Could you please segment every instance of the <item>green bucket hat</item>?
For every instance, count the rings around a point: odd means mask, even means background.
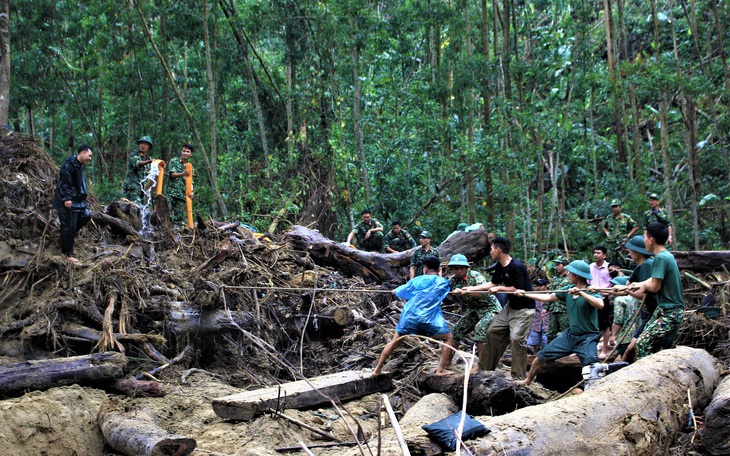
[[[142,143],[140,142],[145,142],[149,144],[151,149],[153,147],[153,143],[150,136],[142,136],[137,140],[137,144]]]
[[[615,285],[622,285],[620,286],[626,285],[628,278],[624,276],[619,276],[614,278],[610,281],[610,282]]]
[[[644,241],[644,237],[640,235],[636,235],[631,238],[625,245],[626,248],[633,251],[649,256],[652,256],[652,253],[648,252],[645,247]]]
[[[661,200],[660,196],[656,193],[650,193],[648,196],[649,199],[654,199]]]
[[[465,256],[461,254],[454,254],[450,259],[448,266],[464,266],[469,267],[470,265]]]
[[[622,204],[620,200],[618,199],[613,199],[610,201],[610,205],[611,207],[618,206],[622,206]]]
[[[584,278],[588,280],[592,280],[592,276],[590,272],[590,266],[585,261],[581,260],[574,260],[565,268],[572,273]]]
[[[426,230],[424,230],[420,233],[420,237],[428,238],[430,239],[432,237],[430,232]]]

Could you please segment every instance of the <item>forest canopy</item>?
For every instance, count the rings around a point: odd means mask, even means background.
[[[316,228],[341,241],[366,207],[387,227],[397,218],[414,235],[427,228],[439,243],[461,222],[481,222],[488,230],[513,238],[517,256],[532,257],[558,247],[587,252],[604,237],[598,226],[614,198],[622,200],[624,211],[641,223],[649,192],[659,193],[675,227],[675,249],[727,249],[730,243],[729,210],[730,184],[727,41],[730,17],[725,2],[684,0],[638,2],[573,0],[518,2],[511,0],[381,0],[227,0],[10,1],[10,129],[39,137],[59,163],[82,143],[92,145],[96,156],[87,175],[102,203],[120,198],[126,158],[140,135],[153,137],[152,157],[170,160],[185,142],[196,144],[196,212],[219,219],[236,219],[265,231],[275,217]]]

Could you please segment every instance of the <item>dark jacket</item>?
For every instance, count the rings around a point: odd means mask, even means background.
[[[56,186],[53,203],[53,208],[60,210],[65,209],[64,202],[70,200],[72,201],[72,211],[83,211],[86,207],[86,201],[87,193],[85,177],[83,170],[83,165],[77,160],[76,156],[70,156],[65,161],[60,170],[59,177]]]

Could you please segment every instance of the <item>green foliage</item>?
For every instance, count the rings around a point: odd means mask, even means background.
[[[718,27],[711,2],[659,5],[656,31],[649,2],[625,2],[621,17],[613,10],[618,59],[614,76],[608,71],[604,12],[596,3],[534,0],[514,8],[506,47],[500,17],[486,1],[486,23],[482,23],[482,1],[394,1],[209,1],[210,65],[216,87],[215,108],[211,111],[203,27],[203,2],[142,2],[143,15],[206,148],[212,147],[211,119],[216,118],[217,149],[214,172],[208,173],[200,150],[192,157],[196,170],[196,210],[219,218],[213,185],[221,195],[231,217],[264,231],[282,207],[290,224],[311,214],[336,238],[349,232],[349,215],[369,206],[384,224],[400,218],[414,234],[426,226],[440,242],[462,221],[477,220],[496,233],[512,235],[518,253],[530,256],[565,248],[585,253],[604,238],[596,223],[585,221],[609,215],[608,199],[622,198],[625,211],[639,220],[647,207],[646,192],[664,193],[668,177],[679,243],[688,249],[696,235],[702,248],[728,248],[730,233],[725,233],[726,213],[718,195],[730,195],[730,158],[728,154],[727,76],[719,47],[728,55],[728,27]],[[182,143],[193,141],[192,129],[134,8],[126,2],[42,2],[13,2],[11,16],[12,43],[11,122],[17,130],[34,133],[51,144],[50,151],[59,161],[82,142],[92,143],[98,153],[93,168],[94,191],[105,202],[120,196],[126,153],[140,134],[151,134],[156,144],[151,155],[167,159],[177,154]],[[689,177],[688,133],[692,132],[697,150],[698,183],[693,187]],[[362,152],[355,132],[356,101],[362,133]],[[694,125],[687,126],[689,100],[696,106]],[[662,101],[668,101],[668,125],[661,125]],[[354,70],[357,74],[362,97],[354,101]],[[699,220],[696,230],[692,218],[692,202],[698,202]],[[728,24],[726,8],[718,8],[718,23]],[[366,202],[365,169],[371,200]],[[223,4],[235,6],[235,12],[221,9]],[[539,232],[535,218],[543,216]]]

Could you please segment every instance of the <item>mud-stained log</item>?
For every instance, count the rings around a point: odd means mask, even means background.
[[[141,380],[132,377],[130,378],[117,379],[111,386],[112,389],[132,398],[139,397],[162,397],[168,394],[161,382]]]
[[[360,276],[369,283],[390,281],[400,276],[403,268],[408,266],[414,249],[399,253],[389,254],[361,251],[326,238],[318,232],[299,225],[293,227],[283,235],[283,239],[291,244],[294,249],[307,253],[318,264],[335,268],[340,272],[349,276]],[[437,247],[440,253],[442,261],[447,261],[453,254],[458,253],[464,254],[471,261],[477,261],[485,257],[490,252],[489,239],[491,235],[482,229],[467,233],[461,232],[456,234]]]
[[[122,353],[106,352],[74,357],[23,362],[4,366],[0,366],[0,395],[8,396],[18,394],[30,390],[45,390],[52,387],[68,385],[76,383],[80,384],[105,380],[111,381],[122,376],[126,370],[127,359]]]
[[[675,434],[685,427],[688,419],[687,396],[690,390],[694,410],[701,410],[709,401],[719,377],[716,359],[704,350],[685,347],[665,350],[641,360],[604,378],[582,394],[527,408],[497,417],[482,416],[478,417],[492,431],[487,436],[468,442],[467,446],[473,454],[490,455],[542,454],[546,455],[571,454],[611,455],[620,454],[665,454]]]
[[[730,455],[730,377],[725,377],[718,386],[709,405],[705,410],[705,428],[701,431],[702,441],[705,448],[710,454],[717,455]]]
[[[115,450],[130,456],[163,456],[167,455],[184,456],[189,454],[195,449],[197,444],[194,439],[184,436],[170,433],[159,426],[149,410],[142,410],[130,413],[121,413],[121,406],[115,405],[107,405],[99,412],[99,425],[108,444]]]
[[[127,236],[132,236],[141,238],[141,235],[137,229],[129,222],[104,213],[96,212],[92,212],[92,219],[96,224],[109,226],[112,232],[118,235]],[[141,222],[140,227],[141,229]]]
[[[485,415],[489,414],[502,415],[524,407],[540,404],[544,401],[531,389],[517,382],[507,379],[504,373],[500,371],[474,373],[470,378],[468,386],[468,399],[466,412],[471,415]],[[462,403],[464,387],[464,375],[441,376],[429,375],[424,375],[420,383],[421,388],[427,393],[443,393],[448,395],[457,403]]]
[[[172,302],[169,314],[169,321],[171,330],[178,335],[183,334],[192,334],[201,335],[220,332],[233,329],[240,327],[247,330],[254,329],[256,324],[254,316],[250,312],[240,311],[214,310],[203,310],[189,305],[184,302]]]

